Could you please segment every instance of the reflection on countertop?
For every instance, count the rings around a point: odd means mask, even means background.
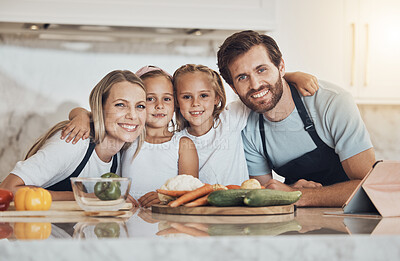
[[[325,213],[341,210],[333,208],[298,208],[295,213],[280,215],[236,216],[213,216],[173,215],[152,213],[150,209],[132,209],[132,216],[128,218],[106,217],[88,217],[68,222],[50,218],[26,218],[17,222],[5,222],[0,217],[0,237],[12,241],[66,239],[79,240],[127,238],[145,238],[194,237],[239,236],[320,235],[335,235],[339,234],[346,235],[366,234],[377,235],[400,235],[400,218],[365,218],[337,215],[326,215]]]

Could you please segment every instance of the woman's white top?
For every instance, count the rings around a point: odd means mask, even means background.
[[[132,181],[130,193],[136,200],[148,192],[153,191],[160,188],[168,179],[178,175],[179,143],[182,136],[178,134],[174,134],[170,141],[159,144],[155,144],[144,142],[136,158],[132,162],[132,159],[137,147],[137,141],[134,142],[122,155],[121,169],[123,177],[130,177]]]
[[[90,141],[89,139],[81,140],[75,144],[67,143],[63,140],[60,139],[61,131],[59,131],[49,138],[38,152],[29,158],[23,161],[19,161],[11,172],[21,178],[26,185],[40,186],[45,188],[53,185],[67,178],[73,173],[84,157],[89,146]],[[94,150],[90,157],[88,162],[79,175],[79,177],[100,177],[102,174],[110,172],[112,164],[112,160],[108,163],[101,160],[98,156],[95,150]],[[118,165],[117,174],[120,166]]]
[[[195,144],[199,158],[199,178],[203,183],[229,185],[241,185],[241,183],[249,178],[242,140],[241,132],[246,125],[250,110],[240,101],[234,101],[228,105],[224,111],[219,116],[221,122],[215,122],[214,125],[219,124],[216,128],[212,128],[205,134],[199,137],[189,134],[186,128],[182,131],[182,135],[191,138]]]

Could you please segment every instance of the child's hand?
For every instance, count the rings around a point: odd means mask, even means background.
[[[126,200],[126,202],[131,203],[132,203],[133,207],[133,208],[137,208],[139,207],[139,203],[130,195],[129,194]]]
[[[295,85],[296,89],[300,92],[301,95],[306,96],[311,96],[315,94],[315,93],[319,88],[318,81],[316,77],[310,74],[309,74],[302,72],[293,72],[291,73],[286,73],[284,79],[285,77],[285,80]]]
[[[68,138],[65,140],[68,144],[71,140],[73,140],[72,144],[76,144],[81,138],[83,140],[88,138],[90,133],[90,118],[88,114],[84,113],[84,114],[80,113],[73,118],[72,119],[63,129],[61,135],[61,139]]]
[[[149,192],[144,195],[138,200],[140,204],[141,207],[147,207],[145,208],[152,206],[152,205],[160,203],[159,196],[158,198],[158,193],[154,191],[150,192]]]

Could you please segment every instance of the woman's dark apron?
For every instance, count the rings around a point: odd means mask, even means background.
[[[309,116],[301,99],[296,89],[292,86],[290,86],[293,99],[298,112],[304,125],[304,128],[308,133],[317,147],[317,148],[293,160],[278,168],[273,165],[267,152],[265,139],[264,120],[262,113],[259,116],[259,127],[263,145],[264,155],[271,170],[273,170],[278,174],[285,177],[285,184],[292,184],[301,179],[303,179],[318,182],[325,186],[328,185],[349,180],[343,168],[339,158],[335,151],[324,143],[317,134],[313,121]]]
[[[74,177],[78,177],[81,172],[86,165],[95,148],[96,144],[92,142],[90,142],[89,146],[83,159],[75,170],[70,176],[63,180],[51,186],[46,188],[47,189],[53,191],[72,191],[72,187],[71,185],[70,178]],[[110,172],[115,173],[117,169],[118,164],[117,160],[117,154],[113,155],[113,160]]]

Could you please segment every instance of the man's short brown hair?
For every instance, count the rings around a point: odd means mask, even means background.
[[[259,45],[263,45],[268,52],[269,57],[274,65],[275,65],[278,69],[281,61],[282,55],[277,44],[274,39],[269,36],[262,34],[249,30],[235,33],[227,38],[221,46],[217,54],[219,71],[221,75],[224,79],[229,85],[233,86],[233,80],[228,67],[237,57],[245,53],[250,50],[254,46]]]

